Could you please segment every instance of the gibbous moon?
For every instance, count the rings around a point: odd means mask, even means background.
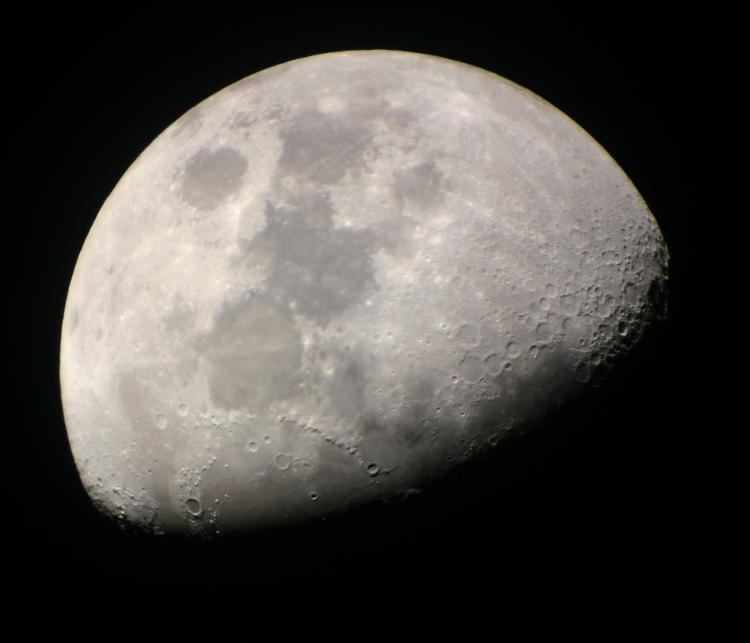
[[[585,387],[634,344],[661,310],[668,255],[656,222],[632,184],[608,154],[575,123],[540,97],[488,71],[454,61],[416,53],[374,50],[331,53],[287,62],[240,80],[197,105],[159,135],[129,168],[102,207],[80,253],[70,285],[61,335],[61,390],[68,435],[82,482],[98,509],[151,532],[213,535],[306,520],[380,499],[399,500],[487,450],[502,449],[505,435],[538,423]]]

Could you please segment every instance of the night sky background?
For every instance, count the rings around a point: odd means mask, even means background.
[[[12,504],[7,517],[19,542],[13,550],[14,586],[28,588],[85,583],[89,588],[173,583],[215,587],[233,584],[247,594],[287,588],[314,595],[331,588],[359,593],[401,591],[419,601],[436,593],[498,601],[503,595],[577,597],[616,601],[649,598],[656,602],[701,595],[727,599],[744,590],[743,568],[747,565],[746,424],[730,416],[731,377],[715,360],[727,336],[710,333],[714,296],[710,267],[722,258],[705,230],[724,212],[715,200],[709,208],[706,178],[717,162],[708,154],[712,129],[706,125],[711,82],[721,88],[703,36],[712,28],[697,17],[657,17],[641,10],[618,19],[572,11],[485,15],[469,9],[448,17],[403,6],[379,7],[372,16],[354,4],[349,12],[287,8],[276,15],[209,11],[191,17],[154,13],[84,16],[68,10],[23,18],[5,28],[20,34],[20,44],[7,54],[9,101],[20,125],[7,134],[19,143],[11,189],[20,195],[19,205],[5,215],[11,255],[9,316],[19,327],[9,349],[18,363],[7,403],[20,410],[8,427],[10,464],[20,470],[5,482]],[[640,191],[661,227],[671,254],[669,314],[607,382],[535,434],[510,444],[494,463],[470,469],[398,507],[382,507],[305,527],[207,544],[124,532],[95,511],[80,483],[67,442],[58,385],[59,335],[67,288],[82,243],[102,203],[140,152],[166,127],[196,103],[245,76],[287,60],[329,51],[373,48],[409,50],[451,58],[491,70],[539,94],[574,119],[610,153]]]

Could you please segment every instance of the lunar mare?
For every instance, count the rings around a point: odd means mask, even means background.
[[[252,75],[206,99],[167,128],[132,164],[101,208],[79,256],[68,292],[61,338],[61,391],[69,440],[83,484],[100,510],[150,531],[210,535],[303,520],[382,498],[402,498],[484,451],[502,448],[502,437],[540,421],[584,388],[636,342],[661,309],[669,259],[659,228],[635,188],[609,155],[573,121],[538,96],[488,71],[439,57],[396,51],[348,51],[295,60]]]

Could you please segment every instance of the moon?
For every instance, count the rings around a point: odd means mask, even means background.
[[[612,158],[579,126],[537,95],[497,75],[460,62],[412,52],[373,50],[336,52],[290,61],[245,78],[201,102],[159,135],[128,169],[100,210],[79,255],[67,297],[61,336],[60,377],[66,427],[81,480],[94,504],[109,516],[151,532],[211,536],[309,520],[381,499],[398,502],[468,461],[502,447],[505,437],[539,423],[602,376],[662,314],[669,256],[658,226],[638,192]]]

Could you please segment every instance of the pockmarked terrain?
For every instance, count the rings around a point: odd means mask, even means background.
[[[359,506],[378,498],[399,500],[485,452],[502,448],[503,437],[540,422],[581,391],[632,347],[663,309],[668,257],[658,226],[640,195],[611,157],[581,128],[542,98],[488,71],[446,59],[407,52],[374,50],[331,53],[292,61],[250,76],[200,103],[162,133],[131,166],[102,207],[79,256],[69,290],[62,330],[60,374],[66,425],[81,479],[95,505],[110,515],[153,532],[213,535],[301,521]]]

